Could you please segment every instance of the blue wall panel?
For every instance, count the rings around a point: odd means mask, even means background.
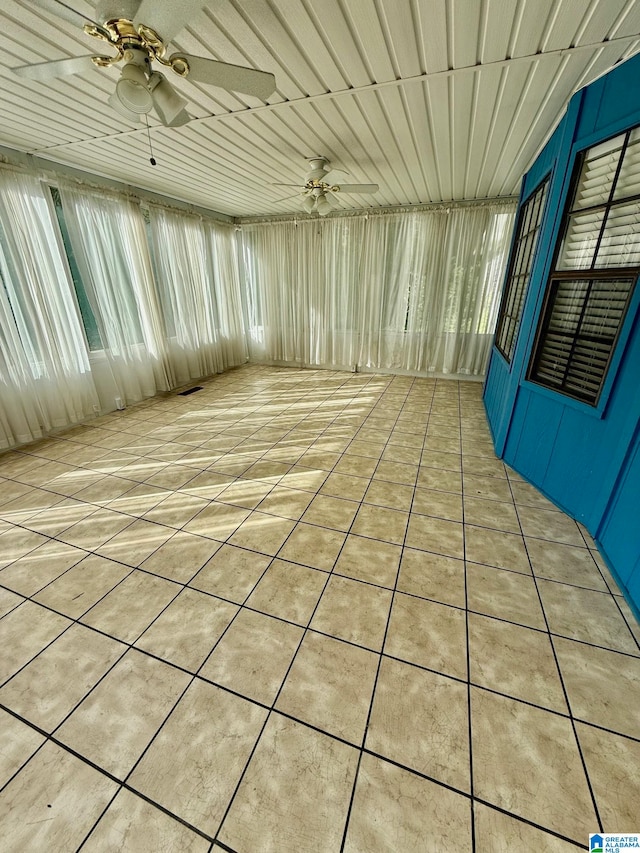
[[[609,373],[609,380],[599,408],[590,407],[526,381],[526,373],[567,198],[575,160],[583,149],[640,124],[640,56],[636,56],[577,94],[570,101],[565,116],[523,181],[521,200],[525,200],[547,174],[552,176],[545,213],[512,364],[508,366],[494,349],[485,386],[485,403],[497,454],[566,511],[585,524],[594,537],[631,602],[640,610],[640,451],[637,446],[640,417],[640,284],[637,288]]]
[[[620,581],[625,585],[640,566],[640,443],[637,439],[611,504],[611,508],[605,521],[599,538],[609,560],[615,568]]]

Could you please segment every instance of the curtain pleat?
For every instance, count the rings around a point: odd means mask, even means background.
[[[494,330],[515,205],[487,204],[429,211],[242,225],[241,240],[251,358],[262,360],[306,365],[479,375],[485,372]]]
[[[166,328],[168,353],[179,386],[193,379],[210,375],[246,361],[247,355],[240,295],[236,246],[233,231],[195,216],[152,205],[149,210],[155,267]]]
[[[60,191],[65,218],[76,260],[93,310],[101,339],[122,403],[130,404],[170,388],[175,384],[167,351],[161,310],[157,296],[147,242],[145,223],[138,204],[121,196],[112,196],[72,185],[61,184]]]
[[[91,373],[86,342],[68,270],[53,222],[48,200],[38,179],[25,174],[2,171],[0,175],[0,447],[7,447],[35,440],[50,431],[74,424],[93,416],[98,409],[98,399]]]

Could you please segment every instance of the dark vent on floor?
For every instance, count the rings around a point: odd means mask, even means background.
[[[196,386],[181,392],[179,392],[178,396],[186,396],[196,392],[202,390],[202,386]]]

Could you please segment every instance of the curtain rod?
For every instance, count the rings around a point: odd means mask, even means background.
[[[0,145],[0,168],[5,167],[12,170],[30,174],[37,177],[42,177],[51,182],[61,179],[66,179],[94,189],[114,193],[143,202],[159,205],[194,214],[232,227],[236,224],[233,217],[186,202],[129,184],[85,171],[24,152]]]
[[[267,215],[256,217],[238,217],[235,221],[238,226],[271,222],[283,222],[294,221],[309,222],[340,218],[359,217],[369,218],[375,216],[414,212],[436,212],[447,213],[451,210],[467,207],[476,207],[499,206],[510,207],[518,203],[518,197],[514,196],[478,200],[474,199],[426,204],[402,205],[352,210],[335,211],[324,217],[320,217],[316,214],[310,215],[304,212],[273,215]]]

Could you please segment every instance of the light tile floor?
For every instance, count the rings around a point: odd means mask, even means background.
[[[477,383],[247,366],[214,378],[194,395],[157,398],[0,458],[0,815],[3,851],[209,851],[308,853],[567,851],[586,847],[589,831],[640,831],[640,630],[586,533],[494,456]]]

